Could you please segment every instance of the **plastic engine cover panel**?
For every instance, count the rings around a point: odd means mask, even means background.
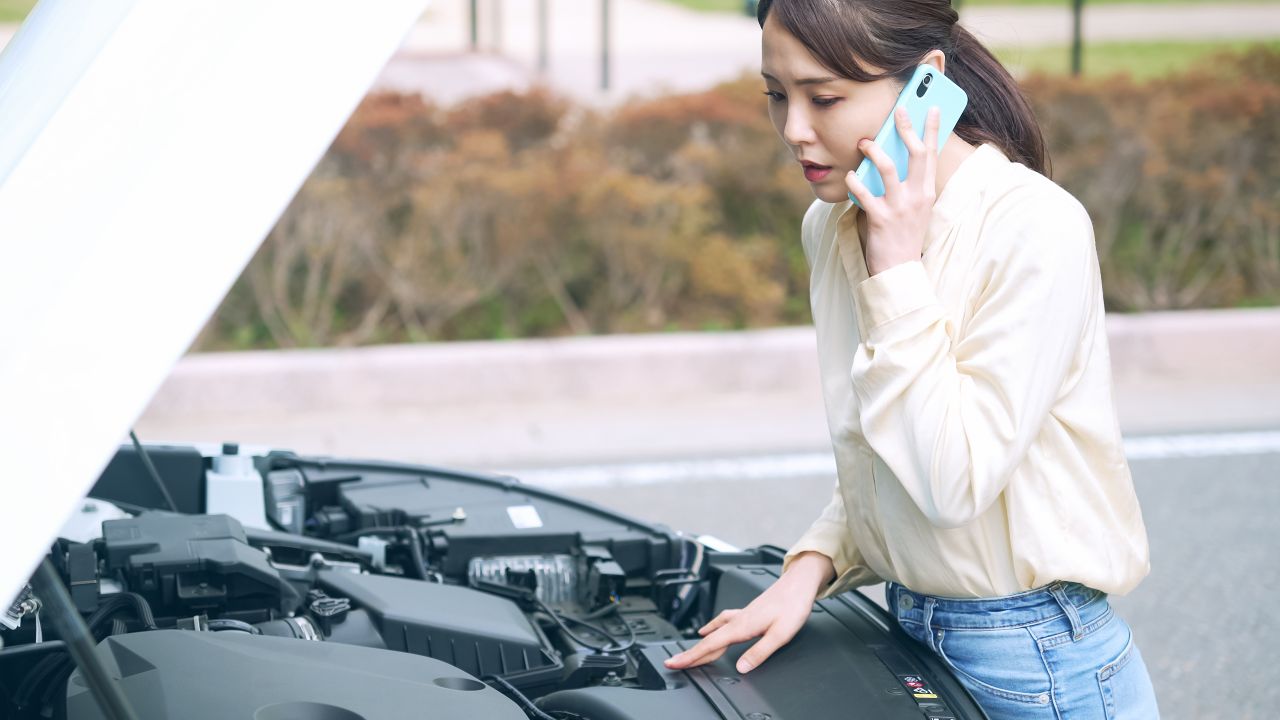
[[[435,659],[354,646],[230,632],[201,632],[162,630],[109,637],[95,651],[124,691],[140,720],[223,720],[230,718],[261,720],[400,720],[408,716],[447,719],[527,720],[526,715],[507,697],[466,673]],[[79,672],[75,672],[68,683],[68,720],[99,720],[104,718]]]
[[[553,681],[561,670],[559,661],[544,651],[541,637],[528,618],[513,601],[465,587],[430,583],[419,580],[371,575],[359,575],[342,571],[321,571],[318,585],[331,595],[350,598],[354,604],[369,613],[389,649],[436,658],[479,676],[487,673],[508,674],[532,674],[535,680]]]

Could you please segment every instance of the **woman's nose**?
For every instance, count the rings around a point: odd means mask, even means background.
[[[793,111],[788,113],[785,123],[783,134],[785,140],[794,146],[807,142],[812,142],[814,138],[812,127],[802,112]]]

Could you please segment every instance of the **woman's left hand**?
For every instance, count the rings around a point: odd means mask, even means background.
[[[863,139],[857,147],[876,165],[886,189],[883,198],[874,197],[852,171],[845,176],[846,184],[867,215],[868,231],[865,247],[865,256],[869,274],[873,275],[899,264],[920,259],[936,196],[937,139],[939,126],[939,109],[933,106],[927,116],[923,143],[913,132],[906,108],[898,108],[895,114],[897,129],[909,152],[908,175],[905,181],[900,181],[893,160],[871,140]]]

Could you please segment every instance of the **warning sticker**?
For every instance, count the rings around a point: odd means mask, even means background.
[[[937,698],[936,693],[927,685],[922,677],[914,675],[898,675],[903,684],[915,699],[932,699]]]
[[[520,505],[516,506],[508,506],[507,509],[508,514],[515,528],[519,529],[526,528],[533,528],[542,527],[543,523],[535,506],[531,505]]]

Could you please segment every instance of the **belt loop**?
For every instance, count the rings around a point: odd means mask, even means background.
[[[937,636],[941,634],[940,630],[935,633],[932,624],[932,619],[934,608],[937,603],[936,598],[925,594],[925,602],[923,622],[924,627],[930,638],[930,647],[934,652],[938,652]]]
[[[1071,624],[1072,636],[1073,641],[1079,640],[1082,636],[1083,632],[1083,626],[1077,609],[1068,599],[1061,583],[1056,581],[1048,587],[1048,591],[1057,602],[1061,605]]]

